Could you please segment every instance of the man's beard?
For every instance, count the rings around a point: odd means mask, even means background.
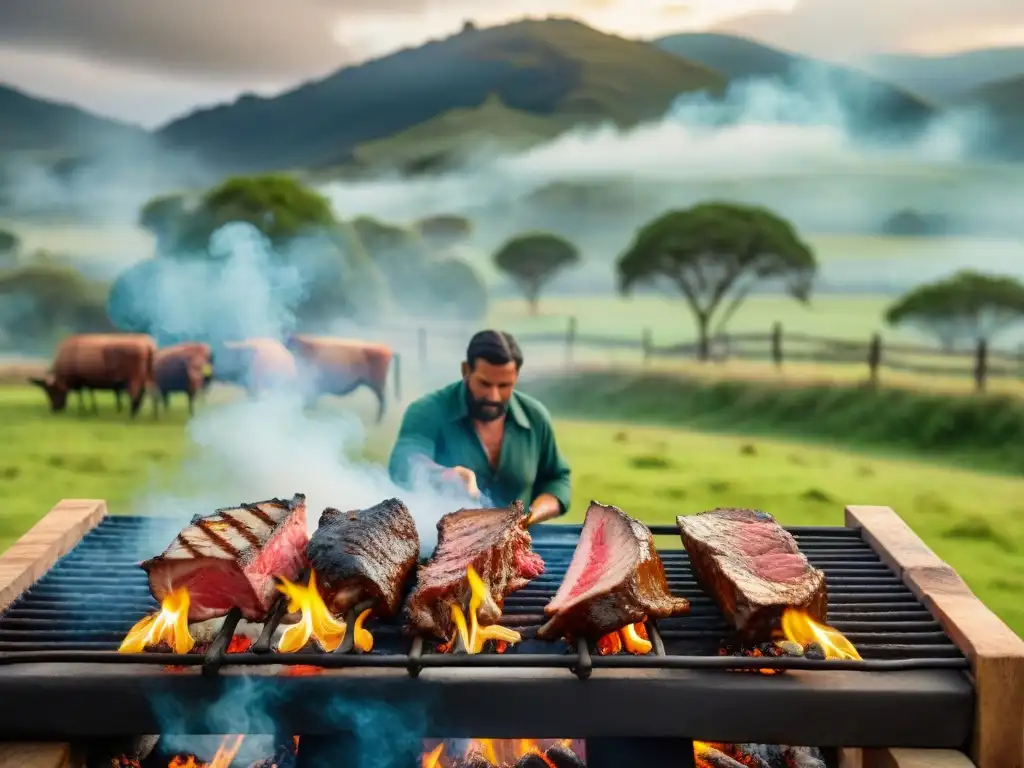
[[[506,414],[508,407],[508,403],[499,401],[491,401],[484,399],[475,399],[467,388],[467,404],[470,417],[473,421],[490,422],[500,419]]]

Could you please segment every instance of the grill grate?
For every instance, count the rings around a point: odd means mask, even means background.
[[[139,517],[108,517],[0,616],[0,665],[36,662],[81,663],[121,663],[196,666],[213,675],[223,666],[292,665],[405,668],[413,677],[427,667],[523,667],[564,668],[583,678],[600,668],[721,669],[771,669],[895,671],[917,669],[969,669],[969,663],[931,614],[854,530],[831,527],[789,528],[812,564],[826,572],[830,604],[829,623],[853,642],[865,660],[849,662],[788,658],[739,658],[718,656],[718,648],[731,632],[719,610],[695,581],[684,549],[661,550],[671,590],[692,602],[689,614],[647,624],[655,651],[647,656],[600,656],[584,641],[574,646],[535,640],[544,607],[561,582],[579,536],[580,526],[540,526],[532,530],[535,548],[547,565],[546,573],[506,599],[501,622],[522,632],[524,641],[501,654],[438,654],[430,640],[403,638],[398,624],[374,622],[369,625],[376,642],[371,654],[310,652],[279,654],[269,648],[269,638],[280,616],[267,622],[263,636],[248,653],[225,653],[239,618],[231,614],[206,654],[118,654],[116,648],[135,621],[159,607],[149,592],[147,578],[133,557],[140,541],[170,540],[177,531],[167,520]],[[673,526],[652,526],[654,534],[679,537]]]

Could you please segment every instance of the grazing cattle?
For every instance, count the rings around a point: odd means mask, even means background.
[[[147,390],[153,387],[153,366],[157,343],[151,336],[140,334],[82,334],[67,337],[58,347],[50,371],[45,378],[31,378],[31,382],[44,390],[49,398],[52,411],[60,412],[66,409],[68,393],[72,391],[99,390],[127,391],[131,404],[130,413],[133,418],[137,414]]]
[[[289,338],[288,345],[310,377],[311,399],[323,394],[345,396],[361,386],[366,386],[373,392],[379,403],[377,422],[381,421],[385,411],[385,388],[394,352],[386,345],[349,339],[298,335]]]
[[[154,371],[155,389],[153,401],[154,415],[158,409],[158,402],[162,403],[165,410],[169,410],[169,396],[173,393],[186,393],[188,400],[189,413],[194,414],[194,401],[197,395],[205,391],[211,383],[213,371],[213,356],[211,346],[203,343],[185,342],[158,350],[154,359]]]
[[[294,388],[298,381],[298,374],[294,355],[279,341],[268,338],[257,338],[225,343],[217,351],[217,378],[239,384],[245,387],[252,397],[268,390]]]

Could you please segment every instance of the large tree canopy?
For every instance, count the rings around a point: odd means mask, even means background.
[[[415,228],[424,242],[432,248],[442,250],[450,248],[463,242],[472,234],[472,224],[466,217],[450,214],[441,214],[423,218],[416,222]]]
[[[750,292],[771,282],[777,282],[794,298],[803,303],[808,300],[817,266],[812,250],[799,237],[791,224],[764,208],[721,203],[705,203],[686,210],[670,211],[643,226],[617,265],[621,292],[628,295],[634,287],[643,284],[667,284],[682,294],[695,318],[699,337],[699,352],[702,359],[709,357],[711,324],[716,321],[715,332],[720,332]]]
[[[575,246],[566,239],[550,233],[530,233],[515,237],[503,245],[494,255],[494,262],[497,268],[510,277],[518,286],[529,304],[530,313],[536,316],[540,295],[543,289],[559,272],[579,262],[579,253]]]
[[[88,280],[77,270],[69,266],[41,263],[35,263],[0,274],[0,326],[3,330],[0,341],[23,350],[48,348],[61,334],[79,332],[99,332],[113,330],[105,312],[104,299],[107,287]]]
[[[167,247],[176,256],[207,256],[206,249],[212,234],[227,223],[248,223],[265,235],[276,248],[297,238],[333,226],[336,222],[330,203],[325,197],[286,174],[230,178],[205,193],[194,207],[184,207],[179,216],[175,211],[177,204],[173,196],[152,200],[143,209],[141,217],[159,225],[174,224],[175,236]]]
[[[21,244],[20,238],[16,234],[0,228],[0,265],[13,264],[16,260]]]
[[[884,316],[889,325],[911,327],[936,339],[945,349],[950,350],[960,345],[990,339],[996,334],[1024,320],[1024,284],[1013,278],[983,274],[971,271],[961,271],[948,278],[914,288],[890,306]]]

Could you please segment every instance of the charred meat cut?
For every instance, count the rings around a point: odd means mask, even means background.
[[[331,508],[326,509],[321,516],[318,529],[312,536],[306,549],[309,562],[317,578],[318,587],[327,606],[336,614],[342,614],[365,601],[372,601],[375,612],[382,616],[393,616],[400,607],[404,584],[415,566],[419,555],[420,543],[414,519],[400,500],[392,498],[367,509],[344,512]]]
[[[745,639],[752,642],[770,639],[786,608],[800,609],[819,622],[826,622],[828,600],[825,574],[811,566],[791,534],[780,526],[771,515],[757,510],[724,508],[689,516],[678,516],[677,523],[695,575],[700,585],[715,601],[728,619]]]
[[[151,593],[159,601],[178,588],[185,587],[190,595],[189,621],[203,621],[224,616],[234,607],[238,607],[246,619],[257,622],[264,619],[278,596],[275,577],[295,581],[306,566],[307,529],[305,496],[297,494],[289,501],[277,499],[219,509],[209,516],[196,516],[163,553],[140,564],[148,573]]]
[[[592,501],[587,512],[580,539],[561,585],[544,610],[549,619],[538,631],[538,637],[549,639],[564,637],[584,637],[596,639],[631,624],[643,621],[645,617],[664,618],[688,611],[689,601],[671,595],[662,562],[656,550],[652,533],[648,528],[619,509]]]
[[[521,588],[545,571],[543,560],[531,549],[532,539],[525,526],[525,516],[523,504],[517,501],[506,509],[465,509],[445,515],[437,524],[438,542],[432,557],[418,569],[416,585],[406,604],[406,626],[409,631],[431,635],[448,641],[454,632],[450,606],[457,602],[465,611],[469,601],[467,570],[471,565],[489,589],[491,604],[485,603],[479,614],[481,624],[493,623],[498,617],[501,605],[508,594]]]

